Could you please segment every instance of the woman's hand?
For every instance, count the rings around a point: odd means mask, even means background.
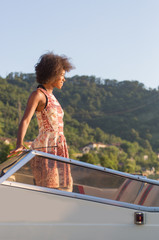
[[[26,149],[23,145],[19,145],[21,146],[18,146],[14,149],[11,151],[10,152],[10,153],[7,157],[7,158],[12,157],[15,155],[17,155],[17,156],[25,149]]]

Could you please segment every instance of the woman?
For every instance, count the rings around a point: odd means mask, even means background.
[[[63,131],[63,117],[64,113],[59,103],[53,94],[53,89],[56,88],[61,89],[65,80],[65,72],[67,72],[74,68],[69,61],[67,57],[63,56],[55,55],[52,53],[48,53],[41,56],[38,62],[35,67],[36,77],[37,82],[40,84],[37,88],[37,90],[32,93],[29,98],[24,115],[19,126],[16,148],[11,152],[10,156],[15,153],[22,151],[25,147],[23,145],[23,140],[32,117],[34,113],[36,113],[39,129],[39,134],[32,144],[32,149],[36,149],[56,155],[68,158],[69,157],[68,152],[66,140]],[[72,191],[72,179],[69,165],[55,161],[44,159],[43,160],[37,157],[31,163],[36,185],[48,187],[58,188],[65,189],[68,191]]]

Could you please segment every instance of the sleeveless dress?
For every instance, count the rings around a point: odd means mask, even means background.
[[[36,115],[38,123],[39,129],[39,134],[32,144],[32,149],[37,149],[37,150],[49,153],[67,158],[69,157],[67,145],[65,137],[63,131],[63,119],[64,113],[61,106],[53,94],[49,94],[47,91],[42,88],[37,88],[42,92],[43,92],[46,97],[47,101],[47,105],[44,110],[40,112],[36,111]],[[36,185],[45,187],[56,188],[67,191],[72,191],[72,179],[70,165],[62,162],[49,160],[50,159],[42,158],[37,156],[32,160],[31,165]]]

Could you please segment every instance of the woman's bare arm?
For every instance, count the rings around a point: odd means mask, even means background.
[[[17,137],[16,149],[15,149],[10,152],[11,154],[7,156],[9,157],[15,153],[20,151],[24,148],[23,143],[24,138],[28,128],[30,122],[32,117],[39,105],[45,105],[46,101],[46,99],[43,93],[37,90],[38,91],[33,92],[30,96],[28,100],[26,108],[22,119],[19,126]]]

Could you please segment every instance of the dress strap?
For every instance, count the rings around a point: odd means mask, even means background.
[[[44,86],[41,84],[40,83],[37,87],[37,88],[41,88],[45,90],[46,90]]]
[[[46,99],[46,103],[44,109],[47,107],[48,101],[48,97],[47,92],[43,85],[38,85],[37,89],[39,89],[42,93],[43,91],[44,96],[45,94]]]

